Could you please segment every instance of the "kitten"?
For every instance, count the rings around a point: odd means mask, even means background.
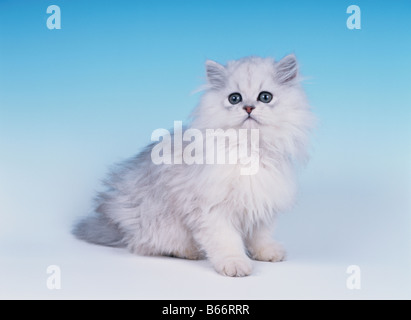
[[[152,154],[156,143],[151,144],[135,157],[119,165],[110,175],[105,183],[107,190],[98,195],[95,213],[83,220],[75,226],[73,233],[79,238],[92,243],[111,246],[127,247],[131,252],[142,255],[166,255],[190,259],[208,258],[218,273],[228,276],[247,276],[253,271],[251,259],[276,262],[285,259],[285,250],[271,238],[276,213],[289,209],[294,201],[296,188],[293,168],[297,162],[305,159],[309,131],[313,127],[314,119],[301,85],[295,55],[289,55],[277,62],[270,58],[249,57],[229,62],[225,67],[213,61],[206,61],[207,84],[199,105],[193,112],[191,122],[186,129],[197,129],[205,140],[209,129],[258,130],[258,170],[248,175],[240,172],[246,165],[240,161],[221,164],[194,163],[168,164],[154,164]],[[177,143],[173,143],[170,153],[180,155],[189,142],[185,141],[181,147],[174,148]],[[241,146],[241,139],[234,146]],[[243,140],[250,135],[240,136]],[[247,141],[248,146],[254,143]]]

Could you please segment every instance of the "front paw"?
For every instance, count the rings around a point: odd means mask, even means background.
[[[277,243],[273,243],[271,244],[262,246],[251,252],[251,255],[254,260],[264,261],[271,262],[275,262],[284,261],[286,257],[286,252],[283,247],[283,246]]]
[[[251,259],[239,256],[241,257],[229,257],[224,259],[219,262],[214,264],[216,271],[223,275],[233,277],[241,277],[250,275],[252,271],[252,264]]]

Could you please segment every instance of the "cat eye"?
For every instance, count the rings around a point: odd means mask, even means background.
[[[257,100],[258,100],[264,103],[268,103],[271,102],[271,101],[273,97],[271,93],[264,91],[260,93]]]
[[[234,105],[237,104],[242,101],[242,96],[238,93],[233,93],[229,95],[228,99],[230,103]]]

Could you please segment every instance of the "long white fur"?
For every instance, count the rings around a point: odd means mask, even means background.
[[[208,258],[219,273],[230,276],[243,276],[251,274],[252,266],[250,258],[265,261],[279,261],[284,259],[285,253],[281,246],[272,239],[273,226],[276,213],[287,210],[293,205],[296,192],[294,172],[297,163],[306,159],[309,132],[315,121],[300,83],[296,59],[292,54],[277,62],[270,58],[249,57],[229,62],[225,67],[213,61],[206,61],[207,77],[207,86],[199,104],[192,114],[192,120],[188,128],[197,128],[203,132],[207,129],[247,128],[260,130],[259,141],[259,171],[253,175],[240,175],[241,164],[211,165],[192,164],[154,165],[150,156],[152,144],[135,157],[118,166],[105,182],[108,189],[97,197],[96,217],[86,219],[78,224],[74,232],[78,237],[90,242],[111,245],[124,244],[133,253],[144,255],[169,255],[191,259]],[[275,98],[268,104],[257,101],[258,94],[262,91],[271,92]],[[240,92],[244,100],[237,105],[231,105],[227,97],[234,92]],[[256,106],[251,115],[257,120],[245,120],[247,115],[243,108],[246,104]],[[113,236],[107,234],[116,229]],[[101,221],[98,229],[96,219]],[[102,240],[106,236],[111,240]]]

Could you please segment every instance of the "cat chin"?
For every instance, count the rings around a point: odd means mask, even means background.
[[[251,129],[256,129],[261,127],[261,123],[257,120],[253,118],[248,118],[244,120],[241,125],[242,128]]]

